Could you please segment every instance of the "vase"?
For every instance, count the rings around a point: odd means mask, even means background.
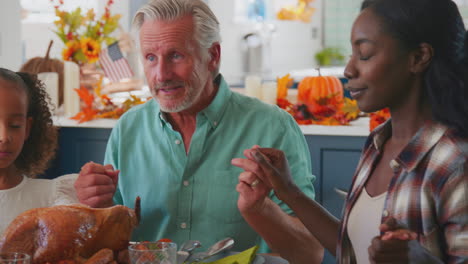
[[[90,90],[92,90],[97,87],[97,86],[102,81],[104,74],[104,72],[98,67],[96,63],[85,63],[80,65],[80,87],[84,87]]]

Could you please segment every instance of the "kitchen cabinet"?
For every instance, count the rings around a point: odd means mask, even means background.
[[[306,139],[308,144],[312,162],[313,174],[317,177],[315,183],[315,187],[317,195],[316,200],[326,207],[335,217],[340,217],[345,194],[349,187],[361,154],[361,150],[367,137],[341,136],[318,136],[306,135]]]
[[[66,174],[79,172],[82,166],[86,163],[90,161],[98,163],[103,163],[104,159],[104,155],[108,139],[112,128],[98,128],[76,127],[61,127],[59,130],[59,146],[55,160],[53,160],[51,166],[41,178],[54,178]]]

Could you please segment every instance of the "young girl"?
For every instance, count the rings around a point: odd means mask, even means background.
[[[354,23],[351,36],[352,55],[345,69],[345,75],[349,80],[347,88],[358,103],[360,109],[366,113],[389,107],[392,118],[371,133],[364,147],[361,158],[346,200],[343,217],[340,221],[327,213],[325,209],[302,194],[292,181],[286,160],[280,151],[268,149],[254,149],[246,151],[247,159],[235,159],[232,163],[247,170],[240,177],[239,188],[243,197],[258,195],[262,188],[273,188],[277,196],[291,207],[308,229],[332,254],[336,254],[338,263],[468,263],[468,38],[462,19],[455,3],[450,0],[364,0],[361,12]],[[267,235],[263,227],[267,224],[256,221],[256,216],[262,211],[242,212],[250,225],[262,234]],[[258,198],[254,205],[260,208],[266,198]],[[261,180],[254,189],[251,184],[257,177]]]
[[[76,203],[77,199],[74,191],[73,184],[77,176],[76,174],[66,175],[53,180],[33,179],[36,175],[43,173],[47,167],[49,161],[53,158],[57,145],[57,129],[52,125],[51,115],[47,104],[48,98],[43,86],[34,76],[26,73],[16,73],[6,69],[0,68],[0,235],[16,216],[26,210],[39,207],[45,207],[59,204]]]

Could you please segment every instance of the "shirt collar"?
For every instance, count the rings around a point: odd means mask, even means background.
[[[212,126],[215,127],[218,125],[221,118],[228,104],[227,103],[231,97],[233,92],[229,89],[229,87],[227,83],[221,74],[217,74],[219,75],[215,79],[215,85],[218,85],[218,90],[216,95],[211,103],[206,108],[201,111],[198,115],[204,115]],[[160,109],[159,104],[153,98],[152,103],[154,104],[156,113],[158,113],[158,117],[162,127],[168,123],[165,117],[164,113]]]
[[[425,156],[439,141],[448,129],[445,125],[431,121],[428,121],[419,129],[410,141],[399,154],[395,160],[404,168],[408,171],[415,169]],[[391,118],[384,124],[377,128],[373,142],[375,148],[379,151],[381,151],[383,145],[387,139],[391,136],[392,131]]]
[[[220,73],[215,80],[215,85],[218,84],[218,89],[217,93],[215,97],[208,107],[207,107],[200,112],[199,115],[201,114],[205,116],[213,127],[215,127],[219,124],[220,120],[226,109],[228,105],[228,101],[229,101],[233,92],[230,90],[228,85]]]
[[[382,125],[377,127],[374,132],[375,136],[373,138],[373,144],[374,146],[379,152],[382,151],[383,145],[386,141],[391,135],[392,132],[391,119],[389,119]]]

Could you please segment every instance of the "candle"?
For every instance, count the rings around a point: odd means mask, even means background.
[[[65,116],[71,116],[77,114],[80,110],[80,99],[77,93],[74,89],[79,89],[80,87],[79,66],[75,63],[68,61],[64,61],[64,112]]]
[[[57,109],[59,104],[58,93],[59,77],[57,72],[43,72],[37,74],[38,79],[41,80],[45,87],[45,89],[49,96],[51,100],[50,101],[51,105],[49,105],[50,110],[51,109]]]
[[[245,82],[245,94],[248,96],[255,97],[261,100],[262,98],[262,92],[261,77],[254,75],[250,75],[246,77]]]
[[[277,83],[275,82],[264,82],[262,86],[262,97],[264,102],[276,105],[277,95]]]

